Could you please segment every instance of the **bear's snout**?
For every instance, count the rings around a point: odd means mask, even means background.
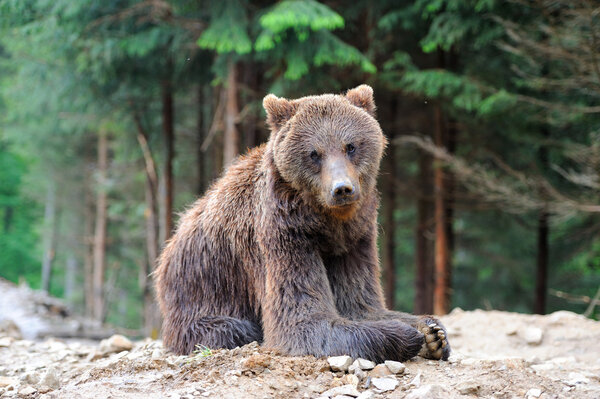
[[[333,207],[346,207],[353,204],[359,200],[360,192],[356,171],[352,164],[341,156],[339,157],[331,157],[326,160],[323,170],[322,176],[324,193],[328,206]]]
[[[352,202],[356,201],[356,191],[354,186],[349,179],[335,181],[331,190],[331,196],[335,205],[345,205]]]

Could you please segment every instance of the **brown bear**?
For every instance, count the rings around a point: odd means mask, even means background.
[[[232,348],[256,341],[287,354],[320,356],[343,355],[366,358],[378,362],[385,360],[406,360],[418,354],[432,359],[447,359],[450,349],[443,326],[431,316],[415,316],[386,309],[382,297],[377,249],[377,219],[378,197],[376,179],[386,140],[374,116],[375,106],[371,87],[362,85],[342,95],[319,95],[290,100],[267,94],[263,102],[271,132],[268,142],[240,158],[225,173],[182,217],[177,230],[164,249],[155,274],[158,300],[164,317],[163,337],[166,347],[179,354],[189,354],[200,344],[212,348]]]

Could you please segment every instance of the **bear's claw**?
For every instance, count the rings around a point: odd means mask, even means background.
[[[450,346],[447,338],[447,334],[442,324],[437,319],[427,317],[423,319],[419,322],[418,329],[425,335],[424,343],[418,355],[422,357],[435,360],[447,360],[450,353]]]

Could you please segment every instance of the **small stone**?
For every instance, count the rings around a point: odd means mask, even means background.
[[[375,398],[375,395],[373,391],[367,390],[363,392],[356,398],[359,399],[371,399]]]
[[[531,368],[537,372],[542,371],[552,370],[552,369],[556,368],[555,364],[549,362],[545,362],[547,363],[537,364],[531,365]]]
[[[331,398],[333,399],[353,399],[353,397],[345,395],[337,395],[333,397]]]
[[[389,376],[393,374],[388,368],[385,364],[379,364],[368,373],[372,377],[382,377]]]
[[[43,385],[49,387],[53,389],[57,389],[60,385],[60,378],[59,380],[57,369],[54,367],[50,366],[48,368],[40,381],[40,385]]]
[[[419,371],[417,375],[415,377],[408,385],[416,388],[419,388],[421,384],[421,371]]]
[[[131,341],[127,338],[122,335],[116,334],[109,338],[101,341],[100,346],[100,351],[106,353],[112,353],[117,352],[128,351],[132,349],[133,345]]]
[[[95,361],[104,357],[106,354],[98,350],[94,350],[88,354],[86,358],[86,361],[90,362]]]
[[[19,395],[24,396],[29,396],[34,394],[38,391],[36,389],[31,386],[28,385],[22,388],[18,391]]]
[[[474,381],[463,381],[456,386],[456,389],[463,395],[471,395],[475,394],[479,391],[480,387],[481,386]]]
[[[529,345],[538,345],[542,342],[543,336],[543,332],[540,328],[534,327],[527,327],[520,330],[519,333],[520,337]]]
[[[339,395],[345,395],[353,397],[356,397],[360,395],[360,392],[352,385],[349,384],[341,386],[332,388],[326,391],[321,394],[323,396],[329,397],[333,397]]]
[[[405,366],[403,363],[396,361],[386,360],[384,363],[391,373],[396,374],[403,374],[405,370]]]
[[[542,392],[542,390],[538,388],[532,388],[527,391],[526,395],[525,395],[527,399],[532,398],[538,398],[541,396]]]
[[[162,356],[162,351],[159,349],[154,349],[152,352],[151,358],[154,360],[160,359]]]
[[[346,371],[348,370],[350,365],[352,364],[353,360],[350,356],[332,356],[334,357],[329,357],[327,360],[330,366],[332,371]]]
[[[19,384],[19,380],[17,378],[0,376],[0,387],[3,387],[14,386],[18,384]]]
[[[34,372],[30,372],[32,373],[27,373],[20,377],[21,383],[32,385],[34,385],[38,384],[40,378],[38,374]]]
[[[357,387],[360,381],[359,377],[357,375],[353,374],[346,374],[341,380],[345,386],[347,384],[352,385],[355,387]]]
[[[398,385],[398,381],[394,378],[372,378],[371,383],[378,389],[385,392],[386,391],[391,391],[395,389]]]
[[[590,382],[588,378],[587,378],[582,374],[575,372],[570,372],[568,376],[568,380],[565,382],[569,385],[573,385],[572,386],[579,384],[586,384]]]
[[[357,358],[352,365],[354,365],[359,368],[363,370],[370,370],[372,369],[377,365],[373,362],[362,358]]]
[[[404,399],[432,399],[447,398],[449,395],[447,391],[442,387],[438,385],[431,385],[427,384],[422,386],[419,388],[415,389],[408,394]]]
[[[9,336],[5,336],[0,338],[0,347],[9,347],[15,340],[13,337]]]

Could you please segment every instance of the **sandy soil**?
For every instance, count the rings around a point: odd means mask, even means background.
[[[460,397],[505,398],[600,398],[600,323],[569,312],[558,312],[544,316],[518,314],[495,311],[463,311],[456,308],[450,315],[440,318],[448,329],[453,352],[448,362],[437,362],[418,358],[405,362],[406,369],[402,374],[384,376],[388,383],[392,380],[397,387],[386,391],[377,388],[375,371],[367,371],[359,378],[352,374],[331,371],[327,360],[310,357],[286,357],[253,344],[231,350],[217,350],[188,357],[175,356],[164,351],[160,341],[145,340],[132,343],[118,336],[101,344],[97,341],[67,340],[52,338],[41,340],[18,339],[0,334],[0,397],[5,398],[204,398],[310,398],[325,397],[352,398],[360,393],[360,398],[456,398]],[[346,392],[346,396],[337,396],[329,390],[336,387]],[[7,316],[0,313],[0,322]],[[6,298],[2,292],[0,302]],[[377,371],[388,370],[382,366]]]

